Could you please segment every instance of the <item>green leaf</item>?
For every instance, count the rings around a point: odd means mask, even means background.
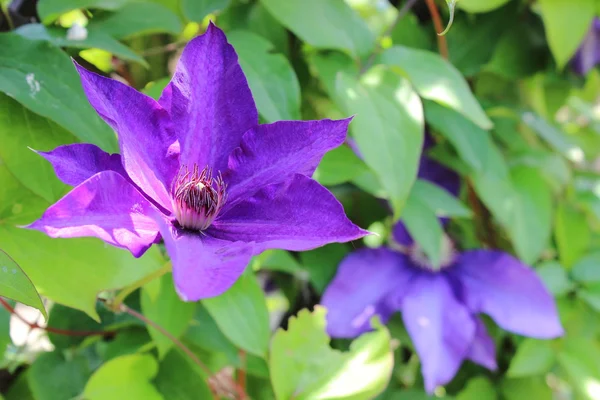
[[[6,351],[7,347],[12,341],[10,335],[10,323],[11,315],[6,309],[2,308],[0,311],[0,359],[4,359],[4,355]]]
[[[381,61],[385,64],[397,67],[401,70],[415,87],[420,96],[426,99],[435,101],[457,111],[484,129],[492,128],[492,123],[483,110],[469,88],[467,83],[457,69],[438,55],[431,52],[400,46],[394,46],[384,52],[381,56]]]
[[[422,248],[434,268],[437,269],[441,266],[441,262],[443,239],[444,231],[434,211],[412,193],[408,200],[402,214],[402,220],[410,234],[414,239]]]
[[[182,338],[186,343],[190,343],[204,350],[221,354],[226,356],[227,360],[232,363],[238,360],[238,350],[233,344],[221,331],[213,318],[202,304],[198,302],[194,316],[187,330]]]
[[[559,153],[564,155],[568,160],[578,163],[583,161],[584,153],[582,149],[574,143],[572,139],[559,129],[553,125],[549,123],[542,117],[532,112],[524,112],[522,115],[522,121]]]
[[[260,114],[268,122],[273,122],[281,120],[293,120],[300,119],[300,87],[295,73],[288,61],[282,54],[273,54],[273,45],[261,37],[249,31],[234,31],[227,34],[228,41],[234,46],[238,55],[240,64],[247,78]]]
[[[410,189],[416,178],[420,154],[423,142],[424,129],[423,112],[421,102],[408,81],[384,66],[377,66],[365,74],[359,82],[345,75],[338,75],[336,90],[347,112],[356,115],[351,124],[350,128],[365,162],[375,173],[386,191],[393,208],[395,216],[398,217],[409,194]]]
[[[252,263],[253,270],[261,269],[285,272],[292,274],[300,273],[301,267],[299,263],[288,251],[276,249],[268,250],[255,257]]]
[[[539,4],[550,49],[556,61],[558,68],[562,69],[572,57],[584,38],[592,22],[596,11],[595,6],[595,0],[539,0]]]
[[[416,48],[425,50],[429,50],[433,48],[433,41],[424,26],[420,25],[417,17],[413,13],[409,13],[401,18],[391,32],[391,37],[392,41],[395,45],[399,45],[411,48]]]
[[[60,351],[53,351],[55,352],[41,354],[35,361],[28,372],[27,377],[28,383],[35,400],[59,400],[72,399],[81,394],[87,380],[91,373],[91,370],[87,360],[83,355],[77,354],[66,359]]]
[[[240,277],[236,283],[222,295],[204,300],[202,302],[220,329],[231,342],[250,353],[263,357],[266,355],[270,336],[269,317],[264,294],[254,275],[249,272]]]
[[[600,268],[598,267],[600,264],[600,252],[597,251],[586,255],[579,260],[573,267],[571,273],[573,279],[579,282],[584,283],[596,283],[600,282]]]
[[[196,22],[202,22],[207,15],[213,13],[220,11],[228,7],[232,0],[182,0],[181,6],[184,15],[188,20]]]
[[[145,326],[141,326],[132,329],[132,328],[122,331],[112,340],[107,342],[101,341],[97,344],[99,354],[105,362],[114,358],[126,355],[140,352],[150,344],[151,339]]]
[[[110,127],[101,120],[92,108],[84,95],[79,78],[69,57],[59,49],[44,41],[32,41],[13,33],[1,33],[0,38],[0,90],[16,100],[32,111],[61,125],[84,142],[96,144],[106,151],[115,152],[117,148],[116,136]]]
[[[119,398],[126,398],[130,400],[162,400],[163,397],[150,382],[157,375],[158,369],[158,365],[155,359],[149,354],[137,354],[122,356],[111,360],[102,365],[91,377],[87,383],[84,390],[83,395],[86,400],[111,400]]]
[[[375,327],[376,331],[362,335],[352,343],[348,352],[340,352],[329,347],[330,340],[325,331],[326,325],[326,309],[317,305],[312,313],[307,310],[301,310],[297,316],[290,319],[287,331],[280,329],[275,333],[271,345],[270,363],[271,379],[277,399],[352,399],[356,400],[373,398],[385,389],[390,378],[393,366],[393,353],[391,348],[389,331],[378,322]]]
[[[308,271],[310,281],[318,292],[322,293],[333,278],[339,264],[348,253],[349,249],[346,244],[336,243],[332,243],[325,246],[312,250],[300,253],[300,259],[304,270]]]
[[[503,395],[503,399],[508,400],[521,400],[525,399],[546,400],[553,400],[553,393],[549,386],[547,385],[544,377],[527,377],[525,378],[520,378],[504,379],[501,384],[500,388]]]
[[[414,196],[415,200],[424,204],[439,217],[451,217],[466,218],[471,217],[472,213],[468,207],[458,199],[439,186],[428,181],[427,180],[417,179],[411,190],[411,196]]]
[[[35,287],[29,278],[14,260],[10,256],[0,249],[0,296],[6,297],[37,309],[41,312],[46,319],[48,318],[45,308],[39,295]],[[4,349],[2,348],[0,352]]]
[[[67,186],[58,180],[50,163],[30,149],[41,151],[49,151],[61,145],[74,142],[75,138],[71,134],[55,123],[33,113],[14,100],[5,95],[0,93],[0,140],[2,144],[0,148],[0,156],[5,165],[22,184],[34,193],[49,202],[53,202],[59,199],[67,190]]]
[[[363,20],[342,0],[289,0],[285,1],[275,0],[261,0],[261,2],[273,16],[305,42],[317,48],[346,50],[355,56],[364,56],[371,52],[375,45],[375,37]]]
[[[598,284],[590,287],[580,289],[577,293],[577,296],[587,303],[589,306],[597,312],[600,313],[600,285]]]
[[[463,9],[468,12],[473,13],[482,13],[487,12],[500,7],[506,3],[507,3],[511,0],[458,0],[457,3],[458,7]]]
[[[556,361],[556,356],[555,351],[550,341],[539,340],[526,338],[519,345],[516,353],[511,361],[507,376],[514,378],[539,375],[543,375],[550,371]]]
[[[100,32],[118,39],[141,35],[156,33],[166,33],[179,34],[183,29],[182,23],[179,17],[172,11],[163,5],[151,2],[133,2],[126,5],[112,13],[106,15],[91,19],[88,25],[88,30],[90,35],[95,34]]]
[[[467,383],[465,388],[458,393],[455,400],[496,400],[498,396],[496,389],[492,383],[489,379],[482,376],[479,376],[474,378],[469,379]]]
[[[37,11],[44,24],[48,24],[58,18],[60,15],[73,10],[85,8],[96,8],[110,10],[114,10],[119,8],[131,0],[40,0],[37,4]]]
[[[343,145],[326,153],[315,172],[313,178],[323,185],[336,185],[351,181],[359,176],[363,173],[368,171],[368,167],[356,154],[349,146]]]
[[[92,48],[96,48],[104,50],[122,59],[135,62],[147,67],[148,65],[144,59],[129,48],[112,37],[102,30],[88,30],[87,38],[80,40],[71,40],[67,38],[67,30],[57,27],[46,27],[41,24],[27,24],[15,30],[15,33],[27,39],[44,41],[48,42],[57,47],[66,47],[82,49]]]
[[[564,203],[560,203],[556,211],[554,229],[554,235],[556,242],[561,263],[569,270],[577,260],[587,252],[591,239],[589,227],[586,216],[570,205]]]
[[[560,366],[566,374],[568,380],[572,385],[577,393],[585,399],[593,399],[597,398],[597,388],[600,387],[600,365],[598,361],[600,358],[600,347],[596,341],[588,340],[578,338],[565,341],[565,345],[562,350],[558,355],[558,362]]]
[[[515,189],[514,204],[508,204],[509,213],[506,224],[506,228],[517,253],[522,260],[530,264],[536,260],[547,245],[552,230],[552,202],[551,191],[538,170],[526,167],[516,167],[511,170],[511,180]]]
[[[143,314],[151,320],[155,322],[177,338],[181,336],[186,330],[194,314],[195,308],[195,303],[185,302],[180,299],[176,292],[171,274],[167,274],[158,279],[153,280],[142,288],[141,295],[141,305]],[[173,345],[172,341],[159,331],[148,325],[148,330],[153,340],[157,346],[159,354],[159,358],[163,358],[169,351]]]
[[[118,289],[131,284],[162,267],[164,261],[156,247],[149,250],[142,258],[134,259],[128,251],[110,246],[95,238],[64,239],[53,239],[40,232],[19,228],[15,226],[29,223],[34,219],[39,217],[50,204],[38,197],[18,183],[5,167],[0,165],[0,241],[4,250],[14,259],[37,286],[41,294],[57,302],[83,311],[95,319],[99,318],[95,308],[97,294],[101,291]]]
[[[185,400],[208,399],[214,398],[212,393],[203,375],[198,366],[192,363],[189,358],[184,355],[177,349],[172,349],[160,363],[158,374],[155,380],[156,386],[166,400]]]
[[[574,283],[569,278],[566,271],[562,265],[556,261],[547,261],[536,267],[536,272],[542,280],[547,289],[555,296],[562,296],[574,289]]]

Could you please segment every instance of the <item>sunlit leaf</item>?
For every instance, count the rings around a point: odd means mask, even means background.
[[[40,297],[34,285],[28,277],[15,261],[10,256],[0,249],[0,296],[5,297],[36,308],[47,318],[47,313]]]
[[[515,355],[511,362],[507,375],[511,377],[520,377],[542,375],[548,372],[552,368],[556,361],[556,352],[552,345],[552,342],[527,338],[519,344]]]

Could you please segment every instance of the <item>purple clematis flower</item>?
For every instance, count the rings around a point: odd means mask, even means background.
[[[578,74],[582,75],[586,75],[594,66],[600,62],[600,18],[595,17],[586,36],[571,61],[573,70]]]
[[[492,370],[496,368],[495,346],[478,314],[485,313],[492,317],[501,328],[514,333],[537,338],[553,338],[564,334],[553,299],[533,270],[513,257],[500,251],[484,250],[467,251],[461,254],[454,250],[451,239],[445,238],[441,268],[434,270],[420,247],[409,235],[401,221],[394,226],[393,237],[397,248],[361,249],[350,254],[341,262],[336,275],[323,295],[321,303],[328,309],[327,330],[332,337],[353,338],[370,329],[370,318],[377,314],[385,323],[396,311],[401,311],[404,323],[421,361],[426,390],[431,394],[437,386],[448,383],[457,372],[464,359],[468,359]],[[452,183],[453,174],[440,172],[445,168],[431,160],[422,160],[420,175],[424,180],[433,177],[433,182],[445,187],[458,187]]]
[[[221,294],[231,286],[243,272],[251,257],[269,248],[303,251],[334,242],[345,242],[360,238],[369,233],[356,226],[346,217],[342,206],[330,192],[311,178],[323,155],[344,142],[350,120],[288,121],[259,125],[256,106],[234,49],[228,44],[224,33],[211,23],[205,34],[194,39],[186,46],[171,81],[157,101],[117,81],[102,77],[77,66],[86,95],[97,112],[118,134],[121,155],[111,155],[90,144],[66,145],[41,155],[51,162],[59,179],[75,188],[46,211],[42,218],[29,226],[53,237],[65,238],[95,236],[115,246],[127,249],[138,258],[153,244],[163,239],[173,264],[173,275],[177,291],[182,299],[192,301]]]

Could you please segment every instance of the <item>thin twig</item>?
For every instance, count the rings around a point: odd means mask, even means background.
[[[387,29],[386,29],[382,35],[383,37],[390,36],[396,26],[400,21],[408,12],[416,2],[418,0],[407,0],[406,2],[398,12],[397,16]],[[371,66],[375,60],[376,57],[381,49],[380,43],[377,43],[375,48],[372,52],[358,74],[360,75],[364,74]]]
[[[449,55],[447,41],[445,36],[438,35],[444,31],[444,26],[442,21],[438,10],[434,0],[426,0],[426,3],[433,21],[436,33],[438,33],[437,38],[438,49],[441,56],[445,59],[449,59]]]
[[[246,353],[244,350],[240,350],[239,353],[240,362],[241,366],[240,367],[237,371],[237,380],[238,386],[245,394],[246,388],[246,362],[247,358],[246,357]]]
[[[49,327],[47,326],[45,327],[40,325],[36,322],[32,323],[28,321],[22,316],[4,299],[0,296],[0,305],[8,311],[8,312],[16,317],[28,326],[30,330],[37,329],[41,329],[51,333],[68,336],[93,336],[97,335],[106,336],[111,336],[117,332],[113,330],[99,331],[79,331]]]

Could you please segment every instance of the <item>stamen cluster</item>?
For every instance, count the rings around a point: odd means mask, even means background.
[[[172,203],[175,216],[180,226],[187,229],[199,231],[203,231],[209,227],[217,216],[224,204],[226,199],[226,186],[220,173],[213,180],[212,173],[212,169],[207,166],[200,171],[196,163],[191,171],[185,166],[181,168],[177,176],[173,182],[171,190],[172,198]]]

